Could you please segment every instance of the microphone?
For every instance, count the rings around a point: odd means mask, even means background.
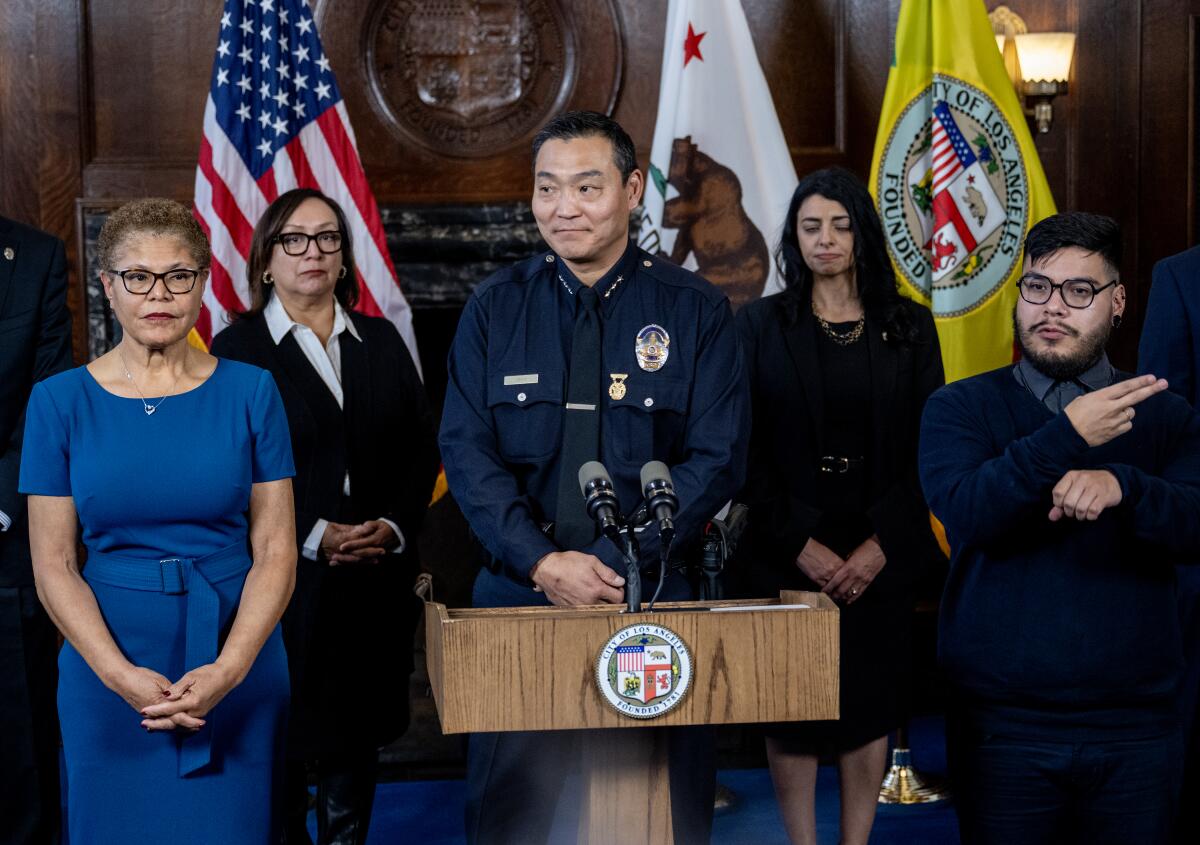
[[[619,505],[610,476],[604,466],[598,461],[589,461],[581,466],[578,476],[581,491],[585,499],[585,509],[588,516],[598,524],[602,534],[621,550],[626,562],[627,570],[625,587],[628,610],[635,613],[641,611],[641,585],[636,542],[630,529],[627,536],[622,535]]]
[[[670,547],[675,531],[673,520],[678,508],[679,503],[668,468],[665,464],[659,461],[649,461],[642,467],[640,478],[647,508],[659,525],[660,545],[664,553]]]
[[[620,546],[619,505],[610,475],[599,461],[589,461],[582,465],[577,476],[582,494],[585,499],[585,509],[588,516],[599,525],[602,534]]]

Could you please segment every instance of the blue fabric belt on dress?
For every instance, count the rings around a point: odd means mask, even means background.
[[[251,565],[247,544],[241,542],[200,558],[169,557],[156,560],[131,558],[90,551],[83,573],[85,580],[120,588],[168,594],[186,594],[185,671],[213,662],[217,659],[220,618],[220,598],[212,584],[247,572]],[[211,762],[212,714],[207,714],[205,726],[195,733],[181,737],[178,775],[183,778]]]

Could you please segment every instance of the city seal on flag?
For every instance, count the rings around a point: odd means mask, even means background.
[[[1014,131],[998,105],[985,91],[951,76],[934,74],[931,83],[910,101],[894,125],[883,152],[876,190],[888,249],[903,281],[929,301],[936,318],[964,316],[986,303],[1009,278],[1021,256],[1021,245],[1030,214],[1030,193],[1027,169]]]
[[[627,626],[614,634],[601,649],[596,662],[596,683],[603,699],[618,712],[636,719],[651,719],[667,713],[679,704],[690,689],[693,671],[690,651],[679,635],[664,626],[646,623]]]

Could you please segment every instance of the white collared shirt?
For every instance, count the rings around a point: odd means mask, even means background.
[[[322,381],[330,391],[340,407],[344,405],[341,372],[340,335],[345,331],[358,342],[362,342],[362,338],[340,304],[334,300],[334,323],[329,339],[324,345],[312,329],[291,318],[278,296],[272,294],[263,312],[272,341],[277,345],[291,332],[299,347]],[[320,543],[328,523],[326,519],[318,518],[303,545],[302,554],[310,560],[318,560]],[[391,553],[403,553],[407,543],[399,527],[390,520],[380,517],[380,521],[392,528],[400,543]],[[348,470],[344,479],[343,494],[349,497],[351,489]]]

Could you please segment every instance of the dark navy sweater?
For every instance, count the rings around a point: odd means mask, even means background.
[[[1200,417],[1179,397],[1164,391],[1137,405],[1132,431],[1096,448],[1089,447],[1063,413],[1053,414],[1004,368],[947,385],[929,398],[923,416],[920,446],[920,476],[930,508],[946,527],[952,558],[939,622],[939,661],[976,723],[988,730],[1009,735],[1077,740],[1155,735],[1174,726],[1173,696],[1182,661],[1174,591],[1174,564],[1200,558]],[[1092,522],[1048,520],[1053,486],[1071,469],[1111,470],[1120,483],[1123,501]]]

